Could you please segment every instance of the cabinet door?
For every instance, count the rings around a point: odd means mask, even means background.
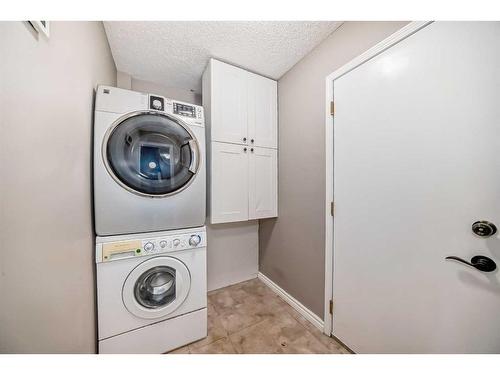
[[[249,159],[249,219],[255,219],[273,217],[277,217],[277,150],[273,149],[255,147],[251,149]]]
[[[216,141],[243,144],[248,142],[247,125],[247,72],[239,68],[214,60],[211,61],[212,78],[212,95],[211,99],[212,107],[211,136],[211,141]]]
[[[277,82],[273,80],[248,72],[248,135],[250,142],[249,144],[258,147],[277,148]]]
[[[212,142],[211,181],[211,223],[221,223],[248,220],[248,160],[249,150],[243,151],[248,146],[216,142]]]

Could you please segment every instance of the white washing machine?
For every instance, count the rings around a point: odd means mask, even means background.
[[[147,232],[203,226],[205,222],[206,188],[205,155],[205,133],[203,107],[170,99],[157,95],[142,93],[106,86],[99,86],[96,93],[94,127],[94,197],[95,227],[97,235],[101,236]]]
[[[96,244],[98,323],[98,339],[99,353],[164,353],[205,337],[207,333],[206,237],[206,231],[203,227],[183,230],[160,232],[138,235],[97,237]]]

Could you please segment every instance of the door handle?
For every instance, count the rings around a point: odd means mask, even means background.
[[[192,139],[193,140],[189,140],[189,146],[191,150],[191,155],[192,157],[190,165],[188,169],[188,170],[194,174],[195,174],[198,168],[199,161],[198,154],[198,149],[196,141]]]
[[[496,268],[496,264],[491,258],[484,256],[478,255],[472,257],[470,262],[456,256],[449,256],[444,259],[449,260],[454,260],[475,268],[480,271],[485,272],[493,272]]]

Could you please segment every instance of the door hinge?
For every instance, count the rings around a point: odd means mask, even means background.
[[[332,200],[331,205],[331,216],[334,216],[335,212],[335,204]]]
[[[331,101],[330,106],[330,113],[333,117],[335,110],[335,106],[334,101]]]
[[[329,311],[330,315],[333,315],[333,300],[330,300],[329,303]]]

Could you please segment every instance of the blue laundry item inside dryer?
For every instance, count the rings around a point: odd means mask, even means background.
[[[161,164],[165,164],[165,161],[161,162],[160,149],[159,147],[150,146],[146,146],[142,145],[140,151],[140,171],[143,176],[149,179],[159,180],[164,178],[162,171]],[[165,172],[169,173],[169,166],[165,166]]]

